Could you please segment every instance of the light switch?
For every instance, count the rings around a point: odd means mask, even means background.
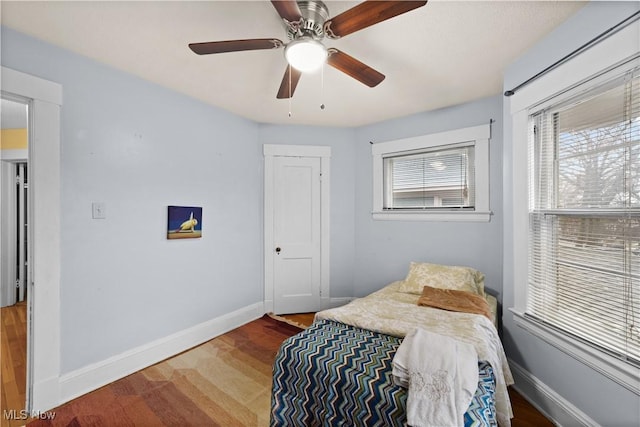
[[[105,219],[106,217],[106,208],[105,203],[101,202],[93,202],[92,205],[92,218],[95,219]]]

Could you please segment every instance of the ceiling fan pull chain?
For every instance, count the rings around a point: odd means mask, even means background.
[[[291,82],[291,65],[289,64],[288,66],[289,70],[288,74],[289,80],[288,78],[289,90],[288,94],[289,92],[288,100],[289,108],[288,117],[292,117],[291,107],[292,103]]]
[[[324,62],[321,68],[321,100],[320,109],[323,110],[324,110],[325,106],[323,102],[324,94],[324,75],[325,65]]]

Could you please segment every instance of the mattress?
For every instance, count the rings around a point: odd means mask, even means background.
[[[277,354],[274,366],[270,426],[275,427],[312,426],[406,426],[406,390],[394,384],[392,378],[392,360],[402,340],[397,337],[328,320],[317,320],[310,328],[284,341]],[[466,426],[496,426],[495,393],[495,378],[491,365],[481,360],[478,364],[479,374],[478,387],[464,418]]]

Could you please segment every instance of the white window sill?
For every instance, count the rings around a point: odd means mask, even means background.
[[[424,211],[375,211],[371,213],[374,220],[390,220],[417,221],[474,222],[489,222],[491,218],[492,212],[466,211],[455,212],[449,211]]]
[[[521,311],[512,308],[508,309],[513,313],[515,324],[524,329],[579,361],[583,363],[636,394],[640,396],[640,370],[632,365],[628,364],[560,332],[548,327],[541,323],[527,317]]]

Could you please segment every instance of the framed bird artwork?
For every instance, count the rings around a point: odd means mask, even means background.
[[[202,234],[202,207],[174,206],[168,206],[167,235],[168,239],[201,238]]]

